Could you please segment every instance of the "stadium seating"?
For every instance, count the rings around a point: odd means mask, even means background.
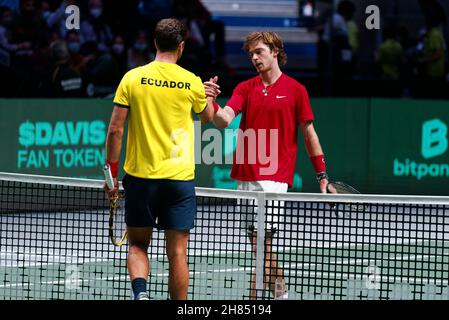
[[[251,31],[262,30],[271,30],[279,33],[283,39],[288,57],[287,69],[294,70],[312,71],[316,70],[317,44],[318,38],[316,33],[307,30],[303,25],[303,21],[298,18],[298,4],[296,0],[283,0],[279,1],[261,0],[246,0],[242,1],[222,0],[204,0],[203,2],[210,11],[215,19],[223,21],[226,32],[226,57],[229,65],[241,73],[253,68],[252,67],[249,60],[246,55],[242,53],[242,47],[245,35]]]

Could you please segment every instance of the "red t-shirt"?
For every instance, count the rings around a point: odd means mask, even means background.
[[[293,183],[294,172],[296,160],[299,122],[314,120],[309,98],[305,87],[289,76],[282,74],[278,80],[266,89],[259,75],[241,83],[235,88],[232,96],[226,105],[232,108],[236,116],[241,112],[242,116],[238,133],[237,146],[231,173],[231,178],[242,181],[248,181],[269,180],[286,183],[291,187]]]

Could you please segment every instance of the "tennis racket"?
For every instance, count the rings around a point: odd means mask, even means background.
[[[351,186],[342,182],[338,181],[332,181],[327,184],[326,188],[328,193],[339,194],[360,194],[360,192]]]
[[[366,205],[359,203],[332,203],[331,206],[335,211],[337,216],[342,217],[350,217],[350,211],[363,211],[367,209]],[[327,184],[326,189],[328,193],[333,194],[360,194],[360,192],[353,187],[347,184],[340,181],[332,181]]]
[[[125,209],[124,202],[125,204],[124,193],[120,190],[115,198],[110,199],[109,222],[109,237],[113,245],[117,246],[121,246],[125,243],[127,238],[127,234],[124,216]],[[106,164],[103,169],[105,177],[106,183],[109,189],[113,189],[114,185],[113,178],[108,164]]]

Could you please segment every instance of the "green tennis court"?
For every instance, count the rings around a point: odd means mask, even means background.
[[[437,300],[449,298],[447,272],[443,268],[449,264],[447,251],[444,256],[416,251],[416,246],[408,246],[411,254],[398,256],[393,255],[377,264],[373,260],[360,258],[356,251],[347,249],[348,257],[330,258],[340,256],[342,249],[315,249],[303,253],[304,257],[325,256],[325,259],[306,259],[301,263],[284,263],[290,299],[322,299],[326,300],[341,299],[421,299]],[[84,300],[125,298],[131,294],[127,280],[126,260],[106,261],[100,259],[75,263],[59,262],[57,257],[52,257],[53,263],[38,263],[32,254],[13,257],[2,251],[2,259],[23,261],[22,267],[1,265],[0,274],[3,283],[0,286],[0,296],[4,299],[80,299]],[[208,257],[189,257],[191,286],[189,299],[247,299],[252,265],[243,255],[227,254]],[[150,291],[152,299],[167,299],[167,260],[163,257],[151,258],[152,266]],[[284,261],[297,260],[301,253],[279,254]],[[390,246],[386,245],[376,248],[381,252],[388,252]],[[406,267],[410,272],[404,273],[400,267]],[[448,247],[448,242],[437,245]],[[244,263],[237,264],[236,260]]]

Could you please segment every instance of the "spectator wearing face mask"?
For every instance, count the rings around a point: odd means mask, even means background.
[[[89,42],[93,42],[97,44],[97,47],[100,52],[108,52],[113,38],[113,34],[109,25],[104,17],[103,12],[103,5],[102,0],[89,0],[88,5],[88,13],[86,19],[82,19],[81,24],[81,42],[84,43]]]
[[[71,30],[67,32],[65,39],[66,46],[70,56],[69,64],[70,62],[71,67],[81,74],[85,71],[87,65],[90,61],[94,60],[94,54],[81,54],[81,44],[80,37],[77,31]]]
[[[118,85],[120,80],[123,76],[127,70],[127,57],[125,47],[125,42],[123,36],[119,35],[114,37],[112,46],[110,51],[114,65],[115,74],[116,74],[115,80]]]
[[[136,67],[145,65],[154,58],[153,54],[150,50],[148,39],[144,30],[139,30],[137,35],[133,43],[132,47],[128,50],[127,59],[127,66],[128,70],[132,69]]]
[[[79,97],[84,95],[83,82],[79,72],[70,65],[70,54],[65,42],[61,41],[56,42],[51,44],[51,50],[54,66],[51,76],[49,92],[51,96],[58,97]]]
[[[71,31],[67,33],[66,38],[66,42],[68,50],[71,55],[79,54],[81,46],[80,38],[77,32],[75,31]]]

